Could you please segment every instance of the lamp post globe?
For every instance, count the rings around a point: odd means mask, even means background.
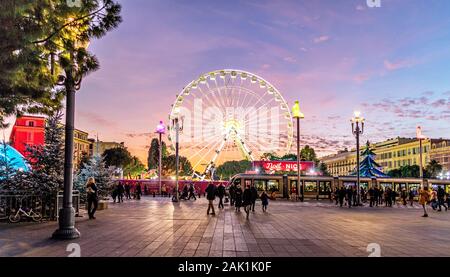
[[[159,137],[159,158],[158,167],[159,187],[159,193],[161,197],[162,191],[162,150],[163,152],[162,143],[162,135],[165,134],[166,127],[165,126],[162,120],[161,120],[157,126],[156,129],[156,133],[158,133]]]
[[[356,160],[357,178],[357,201],[356,205],[361,205],[360,183],[360,142],[359,144],[360,135],[363,134],[364,130],[364,123],[365,119],[361,116],[361,112],[359,111],[355,111],[353,116],[351,120],[352,132],[355,135],[356,139],[356,154],[357,156]]]
[[[303,191],[304,193],[303,187],[300,183],[300,176],[301,172],[300,163],[300,119],[304,119],[304,114],[302,113],[300,108],[299,101],[297,100],[292,108],[292,115],[294,119],[295,117],[297,124],[297,191],[300,195],[300,200],[303,201],[304,197]]]

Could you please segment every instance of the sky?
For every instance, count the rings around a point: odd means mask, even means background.
[[[365,0],[331,1],[267,0],[241,1],[121,0],[123,23],[100,40],[93,41],[88,49],[99,58],[101,69],[84,79],[81,89],[77,92],[76,126],[105,141],[124,141],[129,150],[144,162],[151,139],[155,136],[154,131],[159,120],[166,120],[177,95],[190,82],[203,73],[226,68],[240,69],[258,74],[277,87],[290,106],[298,99],[305,116],[302,125],[302,143],[315,147],[320,157],[356,144],[351,132],[350,119],[354,110],[359,110],[366,119],[366,128],[361,140],[380,141],[397,136],[414,137],[416,125],[421,125],[425,136],[450,138],[450,1],[436,0],[381,0],[381,7],[368,8]]]

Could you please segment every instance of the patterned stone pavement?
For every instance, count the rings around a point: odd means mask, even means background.
[[[259,201],[256,210],[247,221],[244,212],[237,213],[227,205],[213,217],[206,215],[207,202],[204,198],[194,201],[185,201],[175,205],[167,198],[156,198],[148,197],[139,201],[133,200],[118,204],[110,203],[109,209],[97,212],[97,220],[88,220],[87,215],[77,219],[77,227],[82,234],[82,238],[71,241],[54,241],[49,238],[57,226],[57,222],[8,224],[0,222],[0,256],[67,256],[66,248],[69,243],[79,243],[81,250],[81,256],[178,256],[186,257],[197,256],[231,257],[240,256],[289,257],[318,256],[322,257],[351,256],[368,256],[367,247],[369,243],[378,243],[381,248],[381,256],[450,256],[450,212],[430,212],[430,218],[422,218],[420,206],[404,207],[400,205],[394,208],[378,207],[339,208],[327,201],[298,203],[279,200],[270,202],[268,212],[263,214]]]

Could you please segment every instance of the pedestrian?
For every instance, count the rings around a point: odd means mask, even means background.
[[[113,183],[112,193],[113,203],[116,203],[116,201],[118,194],[118,185],[114,184]]]
[[[433,210],[436,210],[438,205],[437,193],[436,189],[432,189],[431,196],[431,205]]]
[[[352,205],[353,195],[353,190],[352,186],[349,186],[347,190],[348,208],[349,207],[350,209]]]
[[[140,200],[141,199],[142,191],[140,182],[137,182],[135,189],[135,195],[137,200]]]
[[[235,202],[235,196],[236,184],[232,183],[234,184],[231,184],[229,189],[230,201],[230,206],[234,206]]]
[[[438,188],[437,195],[439,210],[437,211],[442,211],[441,206],[444,206],[446,212],[448,209],[448,208],[445,203],[445,191],[440,185]]]
[[[265,190],[262,191],[264,192],[262,192],[260,197],[262,205],[262,208],[263,212],[267,212],[267,209],[269,198]]]
[[[219,198],[219,203],[218,207],[219,209],[223,209],[224,207],[223,203],[223,199],[225,195],[225,188],[223,184],[221,182],[217,188],[217,195]]]
[[[167,188],[165,183],[161,188],[161,195],[162,197],[166,197],[167,193]]]
[[[96,185],[94,177],[89,177],[87,182],[86,185],[86,189],[88,205],[88,211],[89,219],[96,219],[95,214],[96,211],[98,206],[98,189]]]
[[[123,203],[124,192],[125,190],[123,185],[122,182],[119,181],[117,189],[118,195],[117,194],[119,204],[121,202]]]
[[[178,196],[179,196],[179,191],[176,190],[176,186],[174,186],[172,190],[173,195],[172,197],[172,201],[176,201]]]
[[[185,184],[183,188],[183,190],[182,194],[180,198],[181,199],[187,200],[188,194],[189,189],[187,184]]]
[[[401,192],[401,196],[404,207],[405,206],[407,205],[407,201],[406,198],[407,200],[407,195],[406,188],[403,188]]]
[[[414,201],[414,197],[415,195],[413,189],[410,189],[409,196],[410,207],[411,206],[413,206]]]
[[[337,207],[339,200],[339,192],[338,188],[335,188],[334,191],[333,196],[335,199],[335,204]]]
[[[208,216],[211,208],[212,210],[212,211],[211,215],[215,215],[215,211],[214,208],[213,203],[215,199],[216,193],[216,187],[213,183],[209,183],[209,184],[205,191],[206,193],[206,197],[208,201],[208,205],[207,214]]]
[[[447,193],[446,195],[447,207],[450,207],[450,193]]]
[[[252,206],[251,204],[252,212],[255,212],[255,207],[256,201],[258,197],[258,193],[256,188],[253,184],[250,189],[251,193],[251,200]]]
[[[298,201],[298,193],[296,185],[292,185],[294,186],[291,186],[291,196],[290,194],[291,200]]]
[[[240,185],[237,185],[235,191],[235,210],[238,212],[240,212],[240,208],[242,205],[242,193],[243,193],[241,188]]]
[[[339,201],[340,207],[343,207],[344,200],[346,193],[346,191],[344,187],[341,187],[338,194]]]
[[[244,207],[244,211],[246,212],[246,218],[249,219],[249,215],[252,204],[252,193],[249,185],[247,185],[243,193],[243,203],[242,203]]]
[[[377,185],[376,184],[374,191],[374,200],[377,207],[378,207],[379,200],[380,196],[380,191]]]
[[[369,197],[370,208],[371,207],[373,207],[375,200],[375,191],[373,186],[372,185],[368,191]]]
[[[127,200],[131,199],[131,189],[129,184],[127,182],[125,185],[125,195]]]
[[[144,195],[148,195],[148,188],[146,183],[144,186]]]
[[[419,195],[419,204],[422,205],[424,212],[423,218],[424,217],[428,217],[427,211],[426,208],[427,203],[430,201],[430,194],[428,188],[429,187],[424,187],[424,188],[420,190]]]
[[[397,198],[397,192],[394,188],[391,192],[391,198],[392,204],[390,205],[394,204],[397,204],[396,200]]]
[[[191,183],[189,189],[189,193],[188,200],[190,200],[192,196],[193,197],[195,201],[196,199],[196,197],[194,191],[195,193],[194,185],[195,184]]]

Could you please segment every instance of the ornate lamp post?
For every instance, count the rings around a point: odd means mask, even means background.
[[[304,114],[300,111],[299,101],[295,101],[295,103],[293,107],[292,108],[292,113],[294,118],[296,118],[297,122],[297,191],[301,196],[301,202],[304,199],[303,188],[300,184],[300,173],[301,175],[300,168],[300,119],[304,119]]]
[[[175,111],[175,115],[172,119],[172,125],[174,129],[175,127],[176,137],[175,143],[176,167],[176,177],[175,182],[176,180],[176,198],[173,199],[173,202],[178,202],[179,200],[179,192],[178,194],[179,188],[179,181],[178,183],[179,176],[179,133],[183,130],[182,123],[180,127],[180,119],[183,121],[183,117],[179,117],[180,109],[176,107]]]
[[[357,205],[360,205],[361,201],[360,196],[360,151],[359,138],[362,133],[363,135],[364,127],[364,123],[365,119],[362,117],[360,112],[355,110],[354,115],[354,116],[351,120],[352,129],[352,133],[356,136],[356,151],[357,157],[356,161],[357,167]]]
[[[420,166],[419,173],[422,184],[422,189],[424,185],[423,178],[423,158],[422,141],[427,138],[422,134],[422,131],[421,126],[417,126],[416,131],[416,136],[419,141],[419,157],[420,161],[419,166]]]
[[[162,172],[162,150],[163,152],[162,145],[162,135],[165,134],[165,126],[162,120],[161,120],[157,126],[156,129],[156,133],[160,134],[159,135],[159,167],[158,171],[159,179],[159,192],[160,196],[162,192],[162,182],[161,178]]]

